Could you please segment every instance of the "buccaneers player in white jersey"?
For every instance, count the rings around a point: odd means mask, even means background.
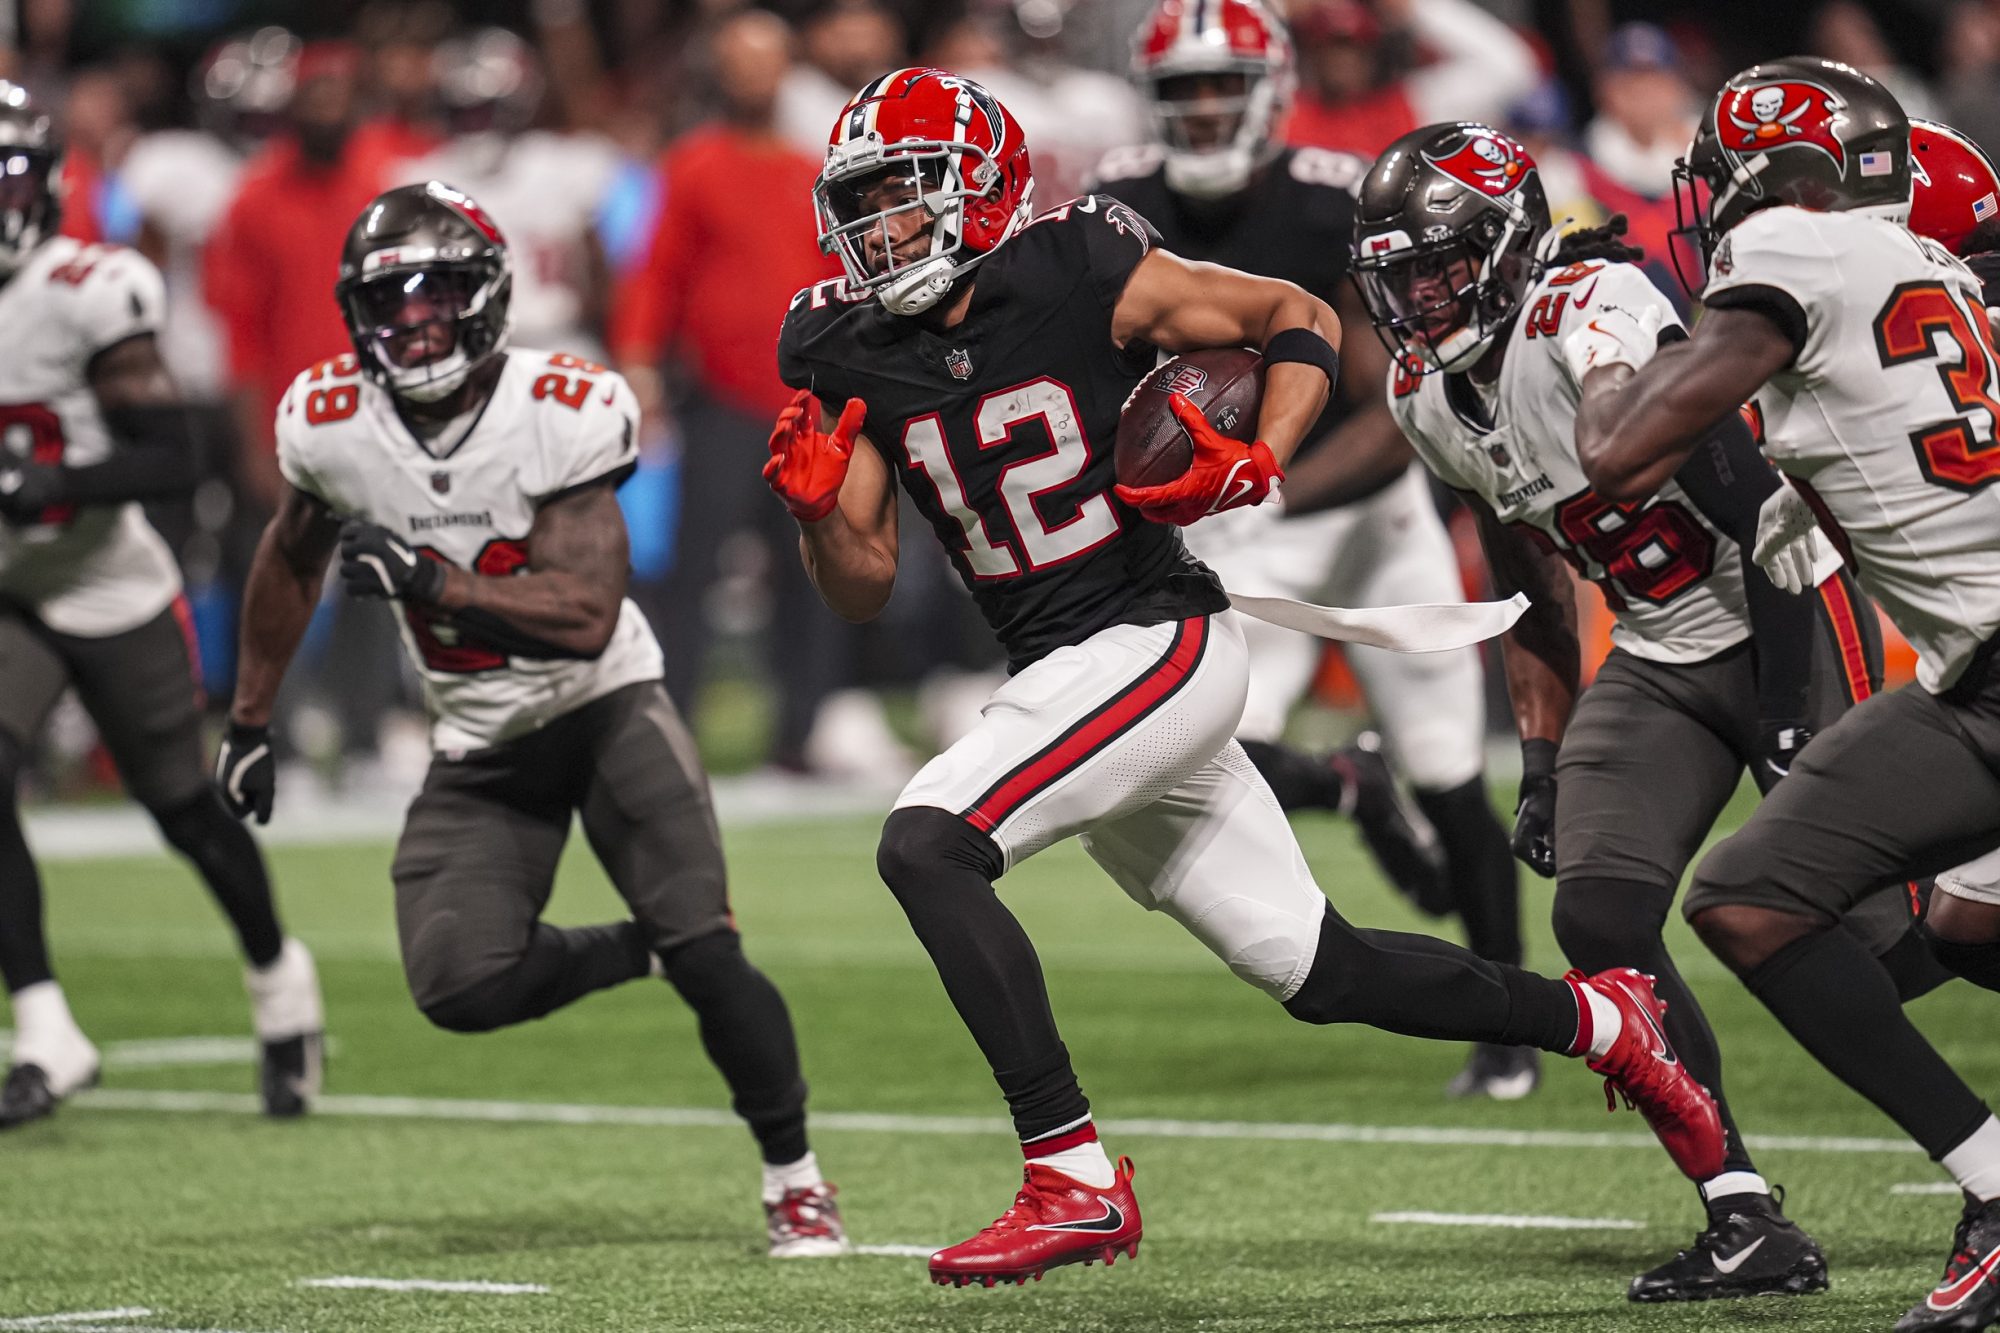
[[[662,974],[696,1012],[702,1041],[761,1148],[770,1251],[775,1258],[835,1254],[846,1248],[838,1212],[806,1141],[805,1088],[789,1016],[777,989],[744,958],[728,906],[722,851],[694,745],[663,690],[661,647],[626,592],[627,536],[614,491],[635,467],[636,400],[620,375],[572,355],[507,347],[511,268],[502,234],[470,197],[434,181],[385,192],[354,223],[342,254],[337,296],[356,350],[303,371],[277,407],[278,460],[289,488],[254,557],[244,602],[239,677],[216,781],[236,813],[269,819],[276,779],[265,732],[278,687],[316,605],[324,572],[337,548],[349,594],[398,602],[405,646],[424,684],[435,757],[411,809],[392,869],[403,961],[414,1000],[433,1024],[475,1033],[538,1018],[601,988]],[[541,920],[574,814],[633,918],[604,925],[561,929]]]
[[[1754,398],[1766,453],[1804,499],[1876,602],[1918,650],[1917,683],[1865,701],[1809,743],[1784,781],[1738,832],[1702,860],[1691,893],[1715,904],[1693,919],[1704,940],[1769,1003],[1776,992],[1829,1000],[1883,987],[1852,935],[1833,927],[1845,909],[1891,879],[1937,872],[2000,843],[2000,478],[2000,373],[1978,279],[1940,245],[1903,228],[1911,203],[1910,124],[1890,93],[1848,66],[1799,57],[1750,68],[1730,80],[1711,103],[1682,171],[1707,258],[1706,313],[1686,347],[1662,354],[1633,375],[1613,366],[1585,386],[1577,448],[1595,488],[1624,502],[1650,495],[1719,420]],[[1865,1030],[1805,1003],[1783,1021],[1818,1059],[1899,1122],[1964,1188],[1967,1205],[1941,1283],[1897,1325],[1903,1331],[1986,1328],[2000,1312],[2000,1124],[1947,1068],[1891,1022],[1886,995]],[[1928,914],[1938,958],[1981,985],[2000,986],[2000,907],[1938,893]],[[1885,1042],[1903,1053],[1885,1065]]]
[[[17,86],[0,81],[0,327],[8,331],[8,352],[0,360],[0,971],[11,997],[16,1038],[11,1069],[0,1092],[0,1129],[46,1115],[66,1096],[96,1079],[99,1054],[73,1020],[49,962],[38,877],[20,828],[16,794],[27,753],[63,691],[74,687],[112,755],[128,793],[154,816],[169,844],[193,863],[233,925],[245,956],[255,1029],[262,1043],[264,1109],[275,1116],[302,1113],[318,1087],[321,1005],[311,954],[280,929],[263,860],[253,839],[217,803],[203,775],[200,693],[178,567],[137,501],[190,493],[197,479],[194,440],[156,345],[166,308],[159,271],[134,251],[83,244],[58,235],[60,153],[48,119]]]
[[[779,370],[800,393],[774,430],[766,478],[800,523],[805,565],[828,604],[853,621],[879,614],[896,581],[898,481],[947,551],[1015,667],[972,731],[916,775],[885,823],[877,862],[1007,1099],[1028,1167],[1015,1203],[981,1233],[931,1256],[939,1283],[1022,1282],[1055,1266],[1135,1253],[1142,1231],[1129,1163],[1109,1160],[1057,1029],[1033,945],[994,889],[1004,871],[1071,835],[1139,903],[1179,921],[1238,975],[1307,1023],[1362,1022],[1411,1035],[1521,1045],[1581,1057],[1627,1090],[1689,1173],[1717,1170],[1723,1142],[1713,1103],[1670,1053],[1649,979],[1629,968],[1553,981],[1424,936],[1355,929],[1321,895],[1273,796],[1232,736],[1244,708],[1248,655],[1220,584],[1182,545],[1177,526],[1266,497],[1336,377],[1338,322],[1327,305],[1292,284],[1175,258],[1129,206],[1092,194],[1030,217],[1031,165],[1019,124],[983,86],[935,69],[900,69],[867,85],[838,117],[816,191],[824,245],[840,254],[847,277],[799,292],[779,336]],[[1256,444],[1225,440],[1183,399],[1175,410],[1195,443],[1189,472],[1157,488],[1117,485],[1110,450],[1121,406],[1162,350],[1260,345],[1267,373]]]

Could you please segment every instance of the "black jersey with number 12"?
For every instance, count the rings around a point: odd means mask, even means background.
[[[881,450],[930,524],[1016,668],[1113,625],[1154,623],[1224,610],[1228,602],[1214,576],[1188,553],[1176,528],[1147,521],[1114,495],[1113,445],[1121,406],[1158,357],[1152,345],[1113,343],[1112,313],[1128,277],[1157,239],[1149,225],[1123,203],[1089,195],[1041,215],[980,263],[964,320],[948,330],[887,313],[872,296],[856,296],[838,279],[803,290],[794,298],[779,340],[779,367],[786,384],[811,391],[834,412],[852,397],[866,404],[864,433]]]

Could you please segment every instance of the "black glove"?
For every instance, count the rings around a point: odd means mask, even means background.
[[[214,782],[225,807],[240,821],[254,815],[259,825],[269,823],[275,796],[275,766],[267,726],[250,726],[231,721],[218,750]]]
[[[1555,768],[1558,743],[1534,738],[1523,742],[1523,774],[1511,843],[1512,854],[1543,878],[1553,878],[1556,873],[1554,834],[1557,788]]]
[[[1798,754],[1812,738],[1814,732],[1800,720],[1766,719],[1760,722],[1757,758],[1753,767],[1753,778],[1761,792],[1767,794],[1788,774]]]
[[[61,502],[62,468],[53,465],[28,462],[0,467],[0,518],[19,524],[29,524],[39,521],[40,515],[52,505]]]
[[[424,556],[382,526],[351,518],[343,524],[340,536],[341,563],[339,574],[348,592],[353,596],[392,599],[425,604],[435,603],[442,594],[446,578],[445,565]]]

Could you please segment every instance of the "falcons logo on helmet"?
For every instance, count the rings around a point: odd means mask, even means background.
[[[1717,117],[1718,134],[1725,148],[1736,154],[1748,154],[1795,146],[1814,148],[1824,153],[1844,172],[1846,166],[1844,146],[1833,131],[1832,122],[1844,103],[1830,91],[1816,84],[1800,81],[1785,81],[1752,85],[1724,92]]]
[[[1468,135],[1466,143],[1455,151],[1442,157],[1424,153],[1426,162],[1462,185],[1492,197],[1507,196],[1520,187],[1534,167],[1523,146],[1503,136],[1488,132]]]

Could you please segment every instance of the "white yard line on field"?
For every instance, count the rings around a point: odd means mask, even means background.
[[[1948,1181],[1915,1183],[1898,1183],[1891,1186],[1889,1192],[1894,1195],[1928,1196],[1933,1195],[1946,1195],[1957,1196],[1962,1194],[1962,1190],[1956,1183]]]
[[[106,1043],[100,1051],[104,1069],[141,1069],[188,1066],[227,1066],[256,1064],[260,1057],[259,1043],[251,1036],[191,1036],[187,1037],[126,1040]],[[0,1061],[11,1054],[13,1033],[0,1029]],[[334,1041],[327,1041],[327,1054],[334,1054]]]
[[[878,1244],[876,1245],[854,1245],[851,1251],[858,1255],[909,1258],[928,1258],[943,1246],[924,1246],[904,1244]]]
[[[127,1320],[146,1317],[152,1314],[151,1309],[140,1307],[126,1307],[113,1309],[81,1312],[59,1313],[37,1316],[0,1319],[0,1330],[26,1330],[69,1327],[81,1323],[91,1323],[108,1320]]]
[[[295,1285],[307,1288],[496,1295],[548,1294],[551,1289],[547,1285],[466,1280],[420,1279],[399,1279],[357,1276],[332,1276],[299,1279]]]
[[[1658,1142],[1647,1133],[1160,1119],[1109,1119],[1098,1122],[1104,1134],[1140,1138],[1558,1149],[1658,1149]],[[719,1108],[683,1108],[360,1095],[324,1095],[314,1103],[315,1114],[339,1117],[473,1122],[664,1127],[741,1127],[734,1114]],[[188,1091],[98,1089],[75,1096],[78,1108],[142,1112],[258,1114],[262,1105],[255,1095]],[[812,1117],[817,1130],[925,1135],[1010,1135],[1012,1126],[1000,1117],[838,1112],[819,1112]],[[1853,1154],[1914,1154],[1922,1151],[1911,1141],[1898,1138],[1752,1135],[1745,1142],[1757,1150]]]
[[[1376,1212],[1369,1220],[1378,1224],[1407,1224],[1510,1229],[1591,1230],[1641,1230],[1645,1224],[1634,1220],[1580,1218],[1535,1215],[1465,1214],[1422,1211]]]

